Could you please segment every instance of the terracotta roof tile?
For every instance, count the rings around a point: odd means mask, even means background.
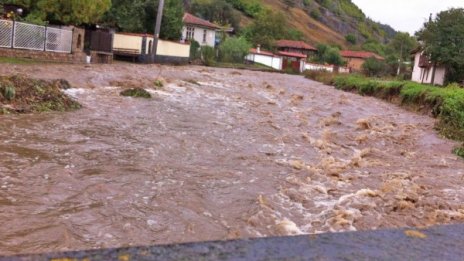
[[[314,47],[302,41],[283,40],[280,40],[276,42],[277,47],[287,47],[301,49],[316,51],[318,50]]]
[[[379,60],[384,60],[384,58],[372,52],[360,51],[343,50],[339,52],[341,56],[347,58],[360,58],[362,59],[375,58]]]
[[[250,53],[254,54],[258,54],[269,56],[275,56],[272,52],[264,51],[265,50],[260,50],[259,54],[258,52],[257,49],[253,48],[251,50],[250,48]]]
[[[301,54],[302,53],[286,52],[280,51],[278,54],[282,56],[290,57],[303,58],[307,58],[307,55]]]
[[[183,22],[186,24],[197,25],[203,27],[214,29],[220,29],[220,27],[210,22],[200,18],[188,13],[185,13],[183,18]]]

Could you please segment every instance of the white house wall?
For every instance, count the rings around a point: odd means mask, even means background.
[[[281,57],[277,57],[265,55],[255,54],[249,54],[246,58],[246,60],[251,61],[255,63],[262,64],[266,66],[271,67],[277,70],[281,70],[282,68],[282,59]]]
[[[427,68],[423,68],[419,67],[419,65],[421,53],[416,53],[415,56],[414,67],[412,75],[412,81],[420,83],[431,84],[432,82],[433,67]],[[445,80],[446,74],[446,69],[443,67],[438,67],[435,71],[435,77],[434,82],[439,85],[443,85]]]
[[[194,40],[198,42],[201,46],[205,46],[205,45],[213,47],[215,47],[216,37],[216,31],[214,30],[198,27],[188,26],[194,28]],[[182,32],[182,39],[187,40],[187,26],[184,26]],[[203,41],[203,34],[205,29],[207,33],[206,40],[207,41]]]

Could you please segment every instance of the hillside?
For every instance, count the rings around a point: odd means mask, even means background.
[[[351,0],[255,0],[256,3],[261,5],[265,8],[269,8],[275,11],[279,11],[285,15],[290,25],[303,33],[304,39],[310,43],[315,44],[320,43],[335,44],[345,47],[352,45],[345,39],[346,35],[351,34],[356,37],[356,43],[362,43],[368,39],[375,39],[382,43],[388,42],[396,33],[394,29],[387,25],[383,25],[373,21],[366,16]],[[254,19],[242,11],[242,25],[246,25]],[[240,2],[235,0],[231,2]]]

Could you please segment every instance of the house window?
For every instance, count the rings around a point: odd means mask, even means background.
[[[204,30],[203,33],[203,43],[206,43],[207,35],[207,30]]]
[[[191,40],[194,39],[194,34],[195,30],[194,27],[187,27],[187,33],[186,38],[187,40]]]

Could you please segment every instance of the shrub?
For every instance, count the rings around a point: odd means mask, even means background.
[[[15,98],[16,94],[16,90],[14,86],[8,85],[4,87],[4,91],[3,94],[5,99],[9,101],[13,100]]]
[[[362,66],[363,72],[366,75],[370,77],[374,77],[372,76],[378,77],[384,75],[386,71],[386,66],[385,62],[378,60],[374,58],[368,58],[363,64]]]
[[[202,46],[200,50],[201,54],[201,58],[204,65],[208,66],[212,66],[214,65],[216,61],[215,62],[216,57],[215,50],[213,47],[207,46]]]
[[[190,58],[191,60],[195,60],[200,59],[200,45],[197,41],[193,40],[192,40],[190,48]]]
[[[453,152],[458,156],[463,157],[464,159],[464,145],[461,147],[459,147],[455,148]]]
[[[324,71],[316,71],[308,70],[304,72],[305,77],[309,79],[324,83],[324,84],[331,85],[334,83],[334,79],[336,75],[336,74],[330,72]]]
[[[320,20],[322,16],[321,12],[320,12],[319,8],[314,8],[316,9],[311,10],[310,15],[313,19],[318,20]]]
[[[130,88],[132,89],[127,89],[121,92],[120,95],[123,96],[139,98],[144,98],[148,99],[152,97],[151,94],[144,89],[142,88]]]
[[[227,39],[223,42],[219,48],[220,58],[221,62],[236,63],[242,63],[245,57],[249,52],[251,45],[246,39],[242,37],[238,38],[232,37]]]
[[[345,36],[346,41],[351,44],[354,45],[358,44],[357,43],[357,39],[356,36],[352,34],[349,34]]]

